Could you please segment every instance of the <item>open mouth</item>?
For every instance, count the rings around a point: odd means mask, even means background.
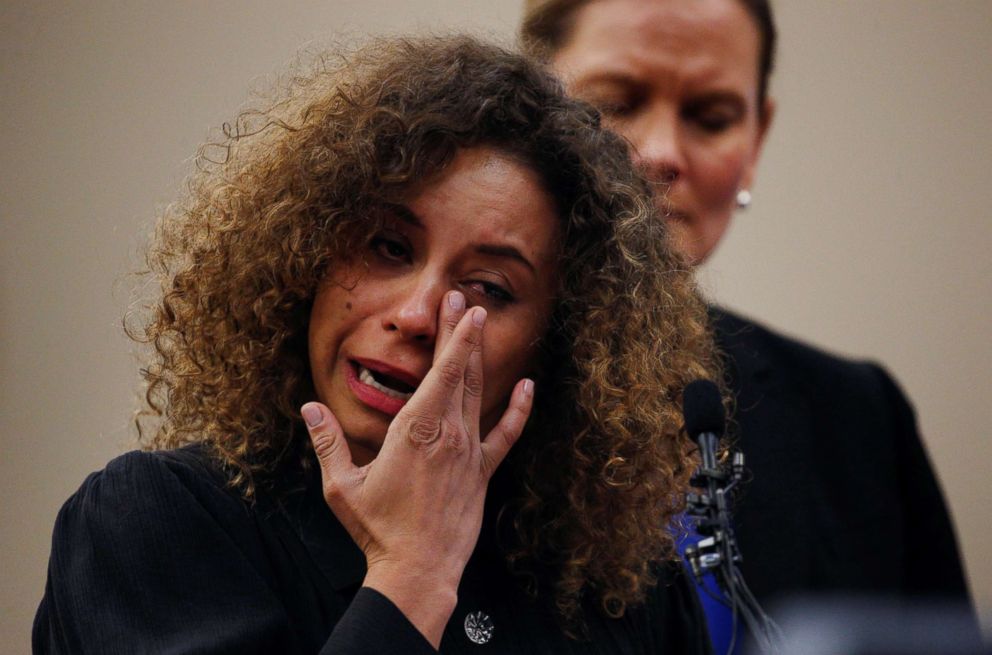
[[[359,381],[377,390],[390,397],[402,400],[407,400],[412,397],[415,387],[400,380],[379,371],[375,371],[356,363],[357,375]]]

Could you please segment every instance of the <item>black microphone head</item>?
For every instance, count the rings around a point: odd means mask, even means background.
[[[718,388],[712,381],[701,379],[688,383],[683,392],[683,413],[686,432],[693,438],[702,433],[713,433],[719,436],[723,434],[725,417],[722,399]]]

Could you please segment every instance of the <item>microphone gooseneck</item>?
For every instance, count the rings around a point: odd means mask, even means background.
[[[722,398],[716,385],[707,380],[696,380],[685,387],[683,394],[683,414],[686,433],[699,447],[700,465],[691,480],[691,484],[697,491],[686,494],[687,510],[701,539],[696,545],[686,547],[685,556],[698,587],[705,590],[701,577],[711,572],[727,598],[714,598],[732,610],[732,637],[736,638],[738,615],[742,618],[759,647],[766,652],[780,652],[781,635],[777,626],[764,612],[745,582],[738,566],[742,559],[733,531],[728,496],[743,477],[744,455],[738,451],[731,454],[729,467],[718,462],[717,451],[725,429],[725,418]],[[732,639],[727,653],[733,652],[734,644]]]

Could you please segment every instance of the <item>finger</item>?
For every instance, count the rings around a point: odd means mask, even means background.
[[[464,294],[456,290],[448,292],[442,300],[438,312],[438,330],[435,342],[434,363],[438,360],[440,354],[447,343],[465,312],[466,303]]]
[[[473,440],[478,439],[482,398],[484,385],[483,364],[483,345],[484,327],[480,332],[480,342],[470,353],[463,378],[462,409],[463,422],[469,434]]]
[[[489,476],[493,474],[521,435],[532,410],[534,391],[534,384],[532,380],[524,379],[517,384],[513,392],[508,406],[498,424],[491,430],[482,443],[482,462],[484,473]]]
[[[400,415],[417,415],[423,417],[441,417],[445,412],[453,410],[461,413],[464,374],[471,352],[481,343],[481,334],[486,318],[486,310],[480,307],[470,308],[458,323],[451,337],[413,396],[401,410]]]
[[[302,406],[301,413],[305,421],[320,466],[324,496],[329,504],[335,504],[357,480],[356,472],[357,468],[352,462],[350,450],[339,423],[329,408],[319,402],[310,402]]]

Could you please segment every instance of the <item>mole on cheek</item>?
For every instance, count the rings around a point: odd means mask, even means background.
[[[352,308],[352,303],[347,301],[345,306],[347,310],[351,310]]]

